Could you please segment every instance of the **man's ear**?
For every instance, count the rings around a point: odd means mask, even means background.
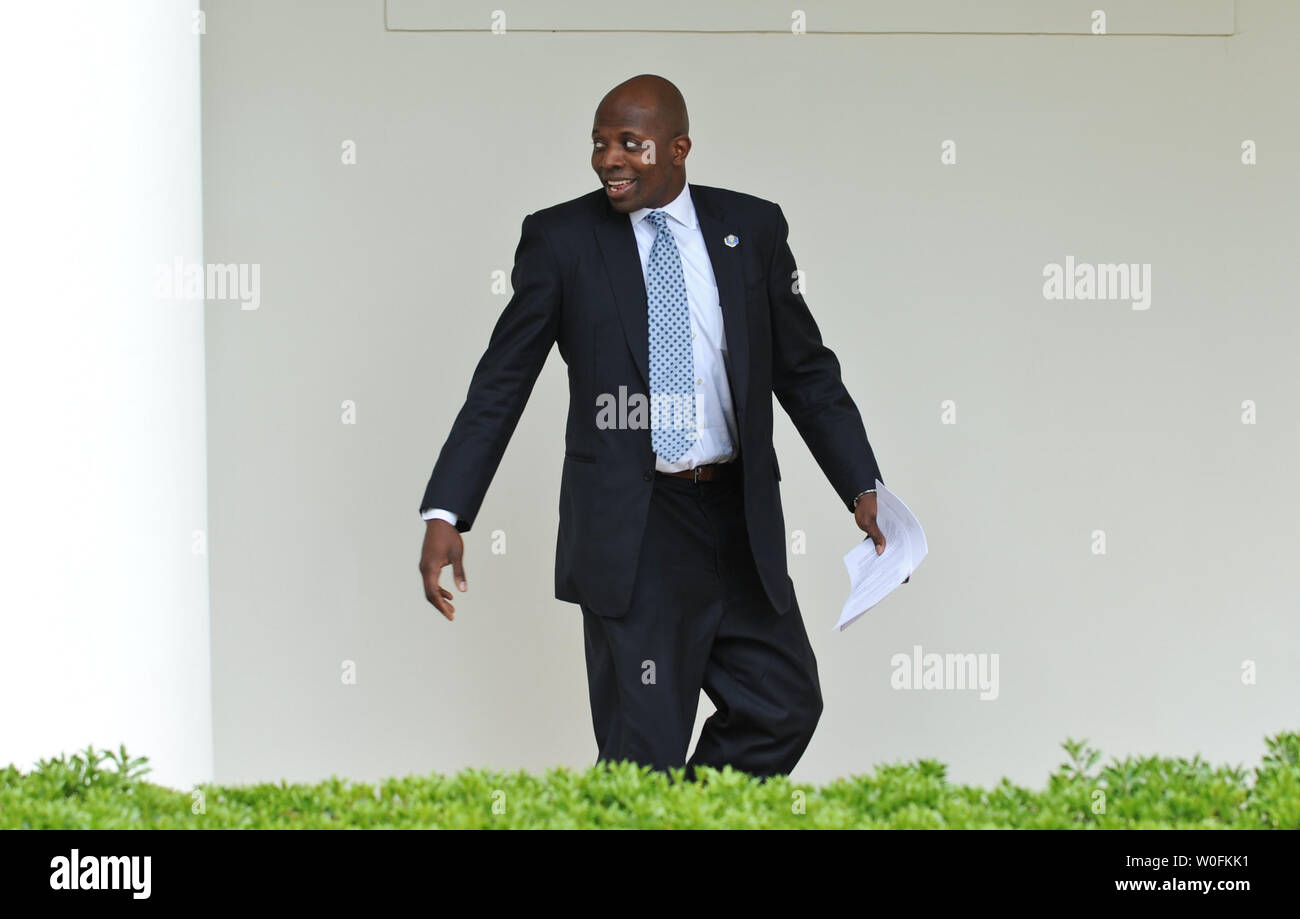
[[[688,135],[680,135],[672,139],[671,146],[674,163],[678,165],[683,164],[691,148],[691,141]]]

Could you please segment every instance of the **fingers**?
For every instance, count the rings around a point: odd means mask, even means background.
[[[420,568],[423,578],[425,590],[426,600],[437,608],[447,620],[452,621],[454,618],[455,606],[450,602],[453,594],[440,584],[441,571],[445,564],[438,564],[426,565],[422,562]]]
[[[883,554],[885,548],[886,542],[884,534],[879,528],[873,518],[869,523],[867,532],[875,544],[877,555]]]
[[[439,584],[440,567],[425,577],[425,585],[426,599],[439,610],[446,619],[450,621],[454,619],[454,606],[450,601],[453,595]]]
[[[453,579],[459,589],[463,592],[467,590],[467,581],[464,570],[462,556],[458,555],[452,558],[453,575]]]

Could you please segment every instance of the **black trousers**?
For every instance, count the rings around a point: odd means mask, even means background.
[[[762,777],[791,772],[807,747],[823,709],[816,662],[796,601],[782,616],[769,603],[754,564],[744,521],[741,476],[707,484],[657,473],[630,606],[624,617],[603,617],[583,604],[585,647],[592,716],[600,760],[629,760],[661,770],[683,765],[690,780],[697,765],[730,766]],[[718,710],[707,719],[690,762],[685,761],[702,689]]]

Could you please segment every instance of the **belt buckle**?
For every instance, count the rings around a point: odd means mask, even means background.
[[[693,467],[693,483],[698,485],[699,481],[699,472],[700,466],[698,465],[695,467]]]

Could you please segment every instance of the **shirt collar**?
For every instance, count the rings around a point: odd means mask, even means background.
[[[696,213],[690,194],[689,183],[686,183],[678,196],[665,206],[658,208],[640,208],[629,214],[633,228],[653,210],[661,210],[686,228],[696,229],[698,225]]]

